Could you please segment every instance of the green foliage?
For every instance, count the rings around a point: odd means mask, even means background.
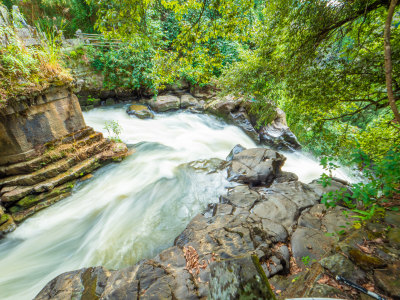
[[[152,69],[152,52],[149,50],[138,50],[131,45],[123,44],[120,47],[113,49],[88,48],[87,56],[94,69],[101,71],[104,75],[104,88],[111,89],[120,88],[142,90],[153,88]]]
[[[122,142],[120,138],[120,135],[122,131],[122,128],[118,122],[118,121],[113,120],[111,121],[106,121],[105,124],[104,129],[106,129],[110,137],[110,141],[111,140],[115,142]]]
[[[155,88],[162,88],[167,84],[171,84],[180,79],[185,79],[192,84],[201,86],[208,84],[213,77],[220,76],[224,67],[238,60],[238,46],[247,40],[249,24],[254,17],[253,0],[239,0],[232,6],[230,1],[201,1],[193,0],[180,2],[173,0],[137,0],[109,1],[106,6],[105,2],[93,0],[100,8],[98,14],[97,28],[106,35],[132,41],[143,50],[151,49],[152,53],[153,70],[152,75]]]
[[[8,43],[4,46],[0,46],[0,107],[4,107],[8,102],[17,96],[41,90],[50,84],[61,84],[72,81],[72,79],[67,71],[60,65],[59,48],[57,44],[57,36],[49,37],[39,47],[25,47],[16,35],[15,30],[12,26],[0,26],[0,36],[6,37]]]
[[[324,194],[321,201],[328,207],[336,206],[340,202],[344,203],[355,212],[359,215],[355,217],[363,221],[369,219],[377,213],[382,211],[381,206],[388,202],[391,202],[394,197],[400,195],[400,166],[400,147],[396,146],[388,152],[384,158],[378,162],[373,162],[369,156],[359,150],[354,156],[354,163],[358,165],[364,177],[367,181],[353,184],[350,187],[352,194],[345,190],[341,190]],[[325,186],[330,183],[325,179],[329,176],[324,174],[320,182]]]
[[[308,266],[310,264],[311,260],[309,256],[303,256],[301,259],[301,260],[305,266]]]
[[[227,70],[220,81],[220,87],[230,92],[235,91],[263,95],[269,101],[277,102],[286,112],[289,125],[306,149],[317,155],[338,155],[342,161],[349,162],[349,157],[354,147],[359,147],[374,159],[381,159],[393,145],[400,142],[400,131],[397,125],[391,121],[394,115],[389,108],[386,93],[382,35],[387,9],[382,1],[369,1],[359,0],[351,2],[314,1],[302,2],[294,0],[277,0],[269,2],[262,11],[263,18],[256,19],[251,47],[241,49],[240,60]],[[397,12],[394,18],[392,37],[393,78],[400,78],[400,33],[399,28],[400,16]],[[394,91],[399,99],[400,91],[397,83]]]
[[[95,5],[90,4],[85,0],[72,0],[68,1],[60,0],[26,0],[22,1],[16,0],[9,0],[10,5],[18,5],[21,11],[27,18],[28,24],[38,24],[42,28],[52,28],[54,27],[61,28],[64,23],[64,35],[68,37],[73,37],[76,31],[80,29],[84,32],[91,33],[95,33],[94,26],[95,18],[97,9]]]
[[[100,99],[93,97],[90,95],[87,97],[87,103],[90,104],[96,103],[100,102]]]

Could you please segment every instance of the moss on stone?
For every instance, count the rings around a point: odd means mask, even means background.
[[[2,216],[1,214],[0,221],[0,225],[4,224],[5,223],[9,220],[10,216],[7,214],[3,214]]]
[[[357,249],[353,249],[349,251],[349,254],[353,261],[364,270],[369,270],[385,266],[386,264],[383,260],[377,257],[366,254]]]
[[[97,281],[97,276],[92,276],[92,269],[94,268],[89,268],[83,273],[82,277],[82,281],[84,288],[84,290],[82,294],[81,300],[95,300],[99,299],[99,297],[96,293]]]

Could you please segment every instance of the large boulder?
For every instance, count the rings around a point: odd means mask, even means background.
[[[297,150],[301,148],[301,146],[296,137],[291,131],[287,125],[285,113],[280,109],[276,108],[277,116],[271,123],[266,126],[262,127],[259,132],[260,136],[260,141],[264,144],[276,150],[293,151]]]
[[[147,106],[143,105],[135,104],[131,104],[127,110],[127,114],[135,116],[140,119],[150,119],[154,118],[154,117],[153,113],[149,110]]]
[[[259,144],[260,140],[259,133],[255,130],[251,122],[249,117],[246,112],[240,111],[235,113],[230,113],[230,117],[233,121],[233,123],[239,127],[250,137]]]
[[[160,95],[162,96],[157,96],[155,100],[153,99],[152,99],[148,102],[152,109],[157,112],[164,112],[172,110],[178,110],[180,107],[180,100],[177,96],[171,95]]]
[[[225,117],[229,116],[230,113],[235,111],[239,108],[241,100],[232,96],[226,96],[222,98],[218,98],[208,103],[205,108],[209,112],[216,115],[221,117]]]
[[[286,158],[282,155],[272,150],[259,148],[245,150],[233,156],[232,161],[228,168],[228,179],[231,181],[235,181],[241,183],[245,183],[255,185],[263,184],[270,185],[280,172]]]
[[[190,94],[186,93],[182,95],[180,99],[180,108],[183,109],[190,108],[201,109],[202,107],[198,100]]]

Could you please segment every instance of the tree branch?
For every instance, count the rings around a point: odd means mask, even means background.
[[[385,77],[386,81],[387,93],[389,104],[394,114],[396,122],[400,125],[400,114],[396,105],[396,98],[394,94],[393,88],[392,77],[392,70],[393,68],[391,56],[391,46],[390,42],[391,32],[391,25],[396,5],[398,0],[391,0],[390,5],[388,11],[388,15],[385,23],[384,36],[384,46],[385,68]]]

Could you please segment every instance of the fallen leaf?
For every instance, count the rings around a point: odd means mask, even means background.
[[[360,248],[361,251],[368,254],[371,254],[372,252],[368,247],[357,244],[357,247]]]

